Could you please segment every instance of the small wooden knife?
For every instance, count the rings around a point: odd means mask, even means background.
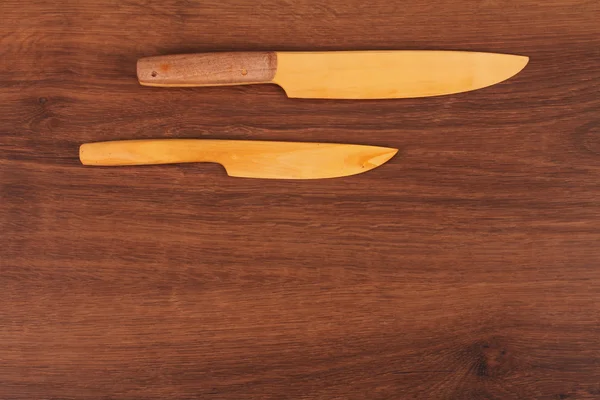
[[[504,81],[521,71],[529,61],[528,57],[493,53],[450,51],[336,51],[332,52],[235,52],[170,55],[142,58],[137,62],[137,76],[141,85],[176,87],[234,85],[272,83],[281,86],[289,97],[298,98],[359,99],[410,98],[451,94],[479,89]]]
[[[157,140],[130,140],[88,143],[80,146],[79,156],[82,164],[96,166],[115,166],[161,164],[200,162],[212,162],[222,164],[230,176],[252,178],[279,179],[315,179],[341,177],[363,173],[384,164],[397,153],[397,149],[371,146],[343,144],[253,141],[186,139],[159,139]]]

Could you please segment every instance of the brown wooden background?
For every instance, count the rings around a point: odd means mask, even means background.
[[[199,0],[1,1],[0,6],[0,255],[0,398],[5,399],[192,399],[600,399],[600,3],[594,0],[500,1],[418,1]],[[374,101],[291,100],[276,86],[182,89],[144,88],[135,81],[135,62],[138,57],[182,52],[240,50],[340,50],[345,49],[456,49],[513,53],[531,56],[530,65],[514,79],[480,91],[438,98]],[[227,177],[219,165],[186,165],[107,169],[83,168],[78,161],[78,145],[91,140],[176,137],[346,142],[398,147],[402,153],[386,165],[363,175],[323,181],[265,181]]]

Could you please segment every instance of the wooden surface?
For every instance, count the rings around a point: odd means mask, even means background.
[[[61,1],[0,1],[0,399],[599,399],[600,390],[600,2],[587,0],[423,2],[299,1]],[[487,89],[446,97],[406,100],[360,101],[292,100],[274,85],[185,89],[164,89],[139,86],[134,67],[139,57],[179,52],[380,49],[384,48],[477,50],[529,55],[531,63],[515,78]],[[326,181],[264,181],[228,178],[220,166],[194,164],[102,170],[80,166],[77,147],[85,142],[158,137],[347,142],[400,148],[400,152],[389,163],[366,174]]]
[[[137,61],[137,75],[139,83],[146,86],[175,87],[214,86],[265,83],[271,82],[277,70],[277,52],[228,52],[189,54],[168,54],[142,58]]]
[[[329,99],[374,99],[427,97],[459,93],[479,89],[499,83],[512,77],[521,71],[530,59],[526,56],[468,51],[412,50],[368,50],[364,51],[249,52],[229,52],[170,54],[143,58],[137,61],[137,74],[139,82],[144,86],[178,87],[215,86],[260,83],[273,83],[279,85],[290,98]]]
[[[374,51],[292,52],[277,52],[277,71],[272,81],[281,86],[287,95],[292,98],[363,99],[407,98],[426,97],[459,93],[478,89],[498,83],[512,77],[524,68],[528,62],[527,56],[463,51],[423,51],[419,50],[383,51]]]
[[[392,158],[399,150],[384,147],[346,144],[268,141],[254,140],[166,139],[142,139],[88,143],[81,145],[79,151],[80,160],[84,165],[97,166],[124,166],[208,162],[221,164],[229,176],[236,177],[268,179],[318,179],[342,177],[364,173],[380,166]]]

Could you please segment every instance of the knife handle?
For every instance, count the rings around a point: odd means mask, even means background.
[[[213,140],[181,139],[156,139],[154,140],[128,140],[87,143],[80,146],[79,155],[81,163],[85,165],[104,166],[147,165],[198,162],[220,162],[230,149],[223,141]]]
[[[141,85],[150,86],[212,86],[269,83],[274,78],[277,67],[277,52],[223,52],[221,53],[202,53],[158,56],[139,59],[137,63],[137,76]]]

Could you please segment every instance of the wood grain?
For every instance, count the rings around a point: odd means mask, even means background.
[[[142,139],[88,143],[81,145],[79,151],[79,157],[82,164],[93,166],[129,166],[207,162],[217,163],[223,166],[229,176],[248,178],[275,179],[314,179],[337,178],[363,173],[378,167],[385,163],[397,153],[397,149],[374,146],[326,143],[286,142],[267,141],[174,139]]]
[[[410,50],[378,51],[293,52],[277,52],[278,66],[273,82],[281,86],[290,98],[365,99],[387,99],[425,97],[455,94],[479,89],[499,83],[519,73],[528,64],[528,57],[524,56],[466,51]]]
[[[442,51],[400,50],[382,51],[363,51],[287,52],[250,52],[202,53],[178,55],[163,55],[141,58],[137,63],[137,74],[139,82],[146,86],[177,87],[220,86],[257,83],[275,83],[283,89],[289,98],[360,99],[411,98],[455,94],[479,89],[497,84],[514,76],[524,68],[529,60],[526,56],[466,51]]]
[[[220,53],[165,55],[150,57],[145,57],[137,61],[137,74],[140,84],[147,86],[164,86],[168,87],[177,86],[182,87],[234,85],[264,83],[269,83],[275,75],[277,67],[277,56],[275,52],[222,52]]]
[[[600,399],[600,97],[600,49],[599,2],[585,0],[424,2],[271,0],[63,1],[59,2],[3,0],[0,9],[0,399],[126,399]],[[222,51],[394,49],[456,49],[529,55],[531,63],[513,79],[483,90],[437,98],[372,101],[291,100],[275,85],[166,90],[139,86],[136,77],[136,59],[157,54]],[[367,174],[332,180],[299,182],[232,179],[216,164],[194,164],[99,170],[79,165],[78,146],[87,142],[155,137],[364,143],[401,149],[393,160]]]

